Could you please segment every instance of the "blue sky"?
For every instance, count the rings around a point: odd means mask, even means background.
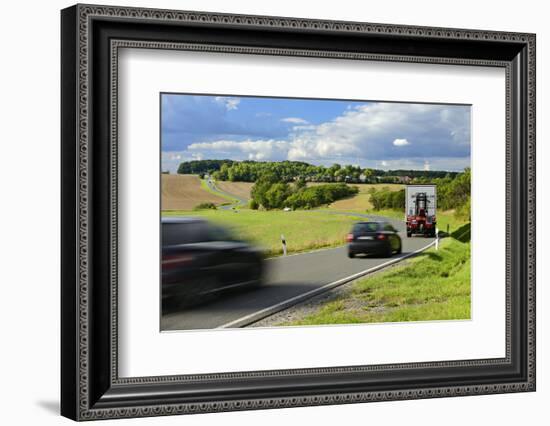
[[[470,106],[302,99],[170,94],[162,94],[161,107],[162,169],[174,172],[180,162],[195,159],[221,159],[270,161],[293,160],[326,165],[337,163],[384,169],[425,169],[459,171],[470,165]]]

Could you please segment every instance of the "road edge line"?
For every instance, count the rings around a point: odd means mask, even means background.
[[[256,312],[216,327],[220,329],[231,328],[241,328],[259,321],[267,317],[311,298],[366,275],[379,270],[413,256],[435,245],[436,240],[433,240],[431,243],[413,252],[408,253],[400,257],[395,258],[376,266],[330,283],[318,288],[296,296]]]

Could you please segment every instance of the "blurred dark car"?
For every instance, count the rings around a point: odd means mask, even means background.
[[[261,251],[248,244],[233,237],[226,229],[199,218],[162,218],[162,298],[163,308],[172,307],[178,304],[194,303],[208,296],[227,290],[246,287],[252,287],[261,284],[263,268],[263,259]]]
[[[355,224],[347,237],[348,247],[348,257],[352,258],[359,254],[369,254],[386,256],[390,256],[394,253],[400,254],[402,251],[402,242],[397,230],[388,222],[359,222]]]

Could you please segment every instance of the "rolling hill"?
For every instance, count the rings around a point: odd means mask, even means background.
[[[191,210],[198,204],[206,202],[211,202],[217,205],[227,203],[227,200],[203,189],[200,179],[195,175],[180,175],[163,174],[161,177],[162,181],[161,186],[161,206],[162,210]]]

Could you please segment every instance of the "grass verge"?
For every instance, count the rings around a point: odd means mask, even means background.
[[[300,319],[276,325],[315,325],[417,321],[470,319],[470,241],[462,242],[452,237],[441,241],[439,251],[432,248],[401,265],[384,272],[354,282],[349,290],[336,299],[322,305],[315,311]]]

